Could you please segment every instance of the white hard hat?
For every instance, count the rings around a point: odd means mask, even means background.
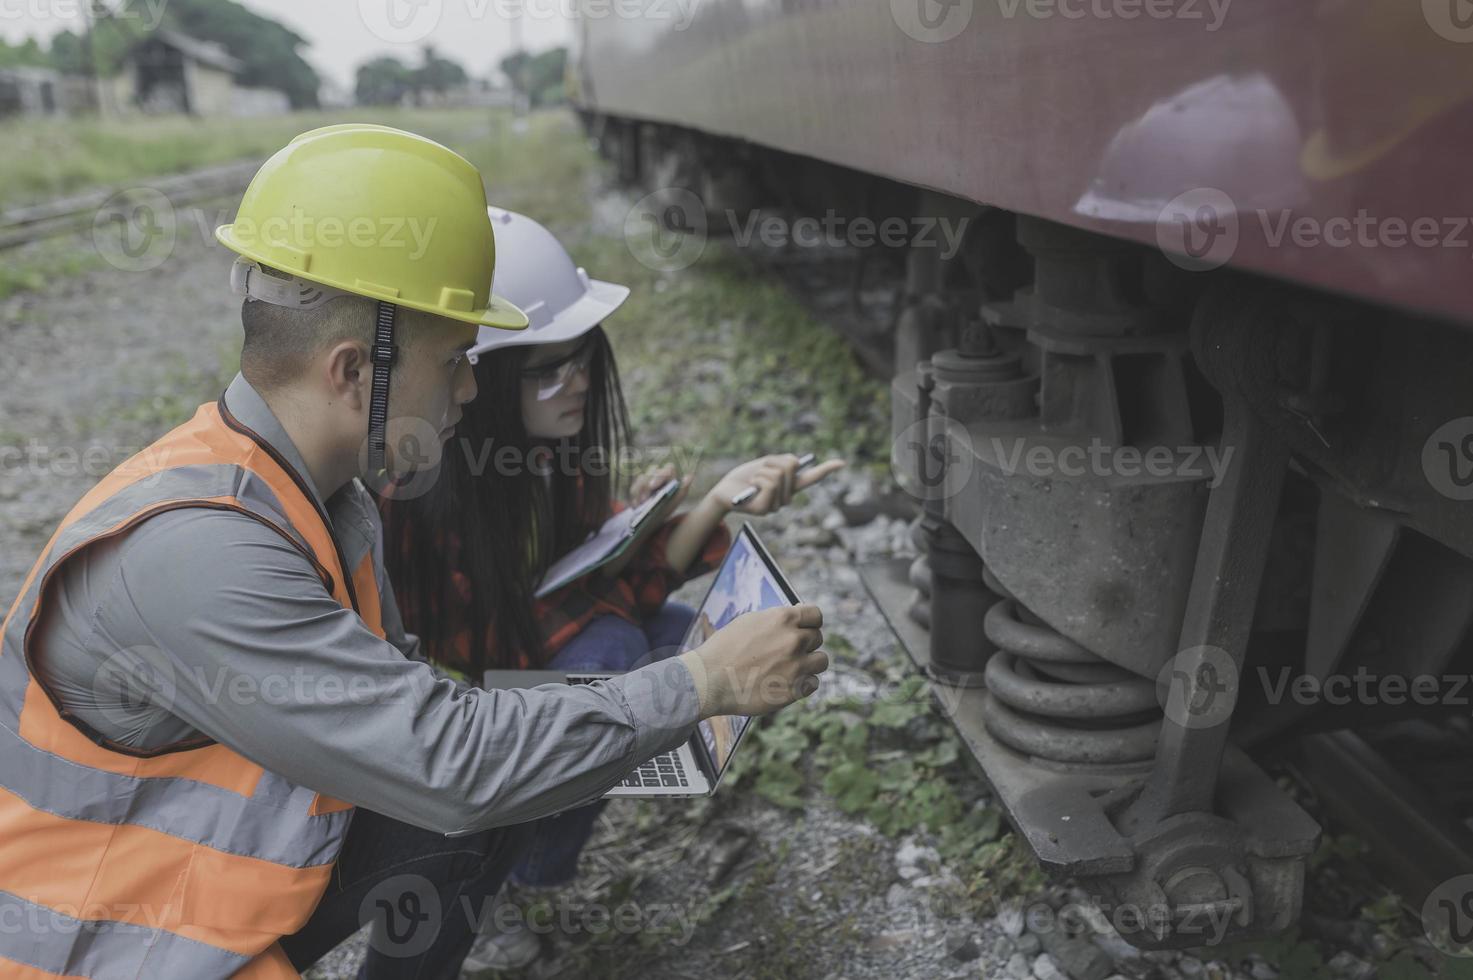
[[[505,298],[527,313],[529,328],[518,332],[483,327],[469,353],[474,363],[476,356],[492,349],[563,342],[584,335],[617,309],[631,292],[627,286],[591,279],[584,269],[575,266],[570,256],[554,235],[531,217],[491,206],[489,212],[495,236],[496,260],[493,294]]]
[[[1241,76],[1219,76],[1200,82],[1158,102],[1116,134],[1105,153],[1092,183],[1072,209],[1078,215],[1119,222],[1154,223],[1161,220],[1164,208],[1179,194],[1193,189],[1234,188],[1236,211],[1293,208],[1307,200],[1307,184],[1298,162],[1303,140],[1295,114],[1275,84],[1262,73]]]

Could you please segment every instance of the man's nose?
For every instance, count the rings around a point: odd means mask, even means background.
[[[470,360],[467,358],[461,362],[457,373],[455,389],[453,395],[457,405],[464,405],[474,400],[478,393],[478,384]]]

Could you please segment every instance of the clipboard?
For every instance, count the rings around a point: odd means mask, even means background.
[[[541,598],[597,570],[630,551],[648,530],[660,526],[681,486],[680,479],[672,479],[662,486],[643,503],[615,514],[583,543],[559,559],[549,568],[534,594],[535,598]]]

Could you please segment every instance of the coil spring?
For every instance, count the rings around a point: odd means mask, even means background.
[[[1023,607],[987,568],[982,575],[988,588],[1004,598],[990,608],[983,623],[987,637],[999,648],[987,663],[985,677],[990,699],[985,725],[994,737],[1015,750],[1043,760],[1072,765],[1117,765],[1139,763],[1152,759],[1160,726],[1160,712],[1154,683],[1109,662],[1059,633]]]

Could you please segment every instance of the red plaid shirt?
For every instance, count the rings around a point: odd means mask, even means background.
[[[683,574],[672,569],[665,557],[670,535],[686,515],[677,515],[651,534],[648,540],[631,558],[617,577],[611,578],[593,572],[534,602],[533,614],[543,640],[543,658],[550,659],[597,615],[612,614],[638,625],[661,608],[671,592],[685,582],[718,568],[731,544],[731,536],[724,524],[718,525]],[[446,550],[446,559],[451,562],[453,591],[444,611],[452,626],[453,650],[425,652],[433,659],[457,670],[469,669],[471,636],[468,622],[472,583],[457,566],[461,541],[453,536]],[[493,622],[483,640],[487,663],[499,663],[499,638]],[[533,669],[542,665],[533,662],[526,651],[517,651],[520,669]],[[613,512],[618,513],[628,505],[613,501]]]

